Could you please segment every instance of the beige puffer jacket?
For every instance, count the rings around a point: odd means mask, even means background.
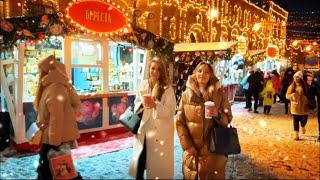
[[[181,145],[184,151],[183,154],[183,163],[182,168],[184,176],[184,179],[197,179],[199,175],[200,179],[220,179],[225,177],[225,170],[226,159],[224,155],[220,155],[210,152],[209,148],[210,144],[210,133],[213,127],[213,120],[208,120],[204,118],[204,102],[208,100],[214,101],[217,108],[221,113],[221,124],[226,127],[229,121],[230,122],[232,118],[231,107],[224,92],[220,86],[220,82],[215,82],[212,94],[204,97],[203,98],[197,85],[195,74],[189,77],[187,84],[187,89],[183,92],[176,119],[176,126]],[[197,156],[190,155],[186,150],[193,147],[197,150],[198,154]],[[201,107],[201,114],[196,113],[196,108]]]
[[[288,88],[286,93],[286,97],[289,101],[290,99],[290,106],[291,114],[296,115],[308,115],[309,110],[307,105],[308,101],[307,97],[305,95],[301,95],[297,93],[297,89],[302,89],[302,86],[296,86],[296,89],[293,89],[293,84],[291,84]]]
[[[38,113],[37,122],[38,125],[44,125],[45,127],[41,142],[43,143],[57,146],[64,142],[74,141],[80,136],[76,121],[76,113],[80,105],[80,99],[72,86],[69,82],[69,80],[66,75],[65,66],[61,63],[57,61],[50,56],[39,64],[39,67],[46,69],[49,71],[46,76],[42,78],[41,82],[44,88],[40,101],[38,109]]]

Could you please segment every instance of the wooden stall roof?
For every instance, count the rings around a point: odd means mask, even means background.
[[[226,50],[237,44],[237,42],[235,41],[230,41],[228,42],[207,42],[189,43],[178,43],[174,45],[174,52],[182,52],[199,51],[213,51]]]

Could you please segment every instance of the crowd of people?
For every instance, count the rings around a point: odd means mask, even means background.
[[[143,113],[133,149],[133,156],[129,166],[129,174],[136,179],[173,179],[174,170],[174,131],[175,124],[183,152],[182,170],[184,179],[224,179],[227,155],[214,152],[210,149],[211,135],[213,127],[227,127],[232,119],[231,105],[218,80],[214,73],[213,67],[208,62],[200,62],[188,78],[185,89],[182,94],[178,109],[176,111],[176,100],[174,91],[168,80],[165,63],[162,59],[155,57],[151,61],[148,71],[148,78],[141,83],[135,101],[135,109],[143,106]],[[53,55],[38,63],[40,76],[36,99],[34,103],[35,108],[38,112],[37,124],[44,131],[41,142],[39,165],[37,169],[39,179],[53,179],[49,165],[48,154],[51,149],[58,150],[60,145],[67,144],[74,145],[79,133],[76,122],[76,114],[80,104],[80,100],[66,74],[65,66],[56,60]],[[302,134],[306,131],[305,126],[308,119],[308,110],[317,107],[315,97],[319,95],[319,78],[315,81],[311,72],[305,71],[295,71],[289,67],[281,80],[280,76],[277,71],[262,73],[260,69],[249,72],[242,82],[246,95],[246,107],[249,112],[259,113],[259,100],[263,99],[264,113],[267,115],[271,114],[272,104],[277,102],[277,96],[285,105],[285,113],[289,114],[288,103],[290,103],[294,123],[295,139],[299,140],[299,127],[302,126]],[[214,102],[214,106],[209,109],[205,107],[205,102]],[[82,179],[79,173],[74,179]],[[253,110],[251,101],[252,95],[254,99]],[[172,120],[176,115],[176,121]]]
[[[255,113],[259,113],[258,109],[259,105],[264,107],[263,113],[267,115],[271,114],[272,105],[277,102],[284,103],[284,113],[287,114],[291,113],[293,117],[295,140],[299,140],[299,129],[300,125],[303,135],[306,131],[306,126],[308,119],[308,115],[317,107],[319,107],[319,93],[320,86],[319,79],[320,71],[314,72],[307,70],[298,70],[292,67],[288,67],[281,78],[279,73],[275,70],[263,72],[258,68],[254,71],[252,70],[248,72],[247,76],[244,77],[241,83],[242,88],[244,89],[246,101],[246,105],[244,108],[248,109],[248,112],[252,111],[252,96],[254,101],[253,112]],[[320,122],[318,122],[319,126],[319,134],[318,141],[320,141]],[[318,121],[320,116],[318,111]],[[289,109],[289,103],[290,105],[290,112]],[[260,101],[264,101],[261,104]]]

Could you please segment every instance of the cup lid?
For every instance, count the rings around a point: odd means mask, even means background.
[[[207,101],[203,104],[210,106],[211,105],[212,106],[216,104],[212,101]]]

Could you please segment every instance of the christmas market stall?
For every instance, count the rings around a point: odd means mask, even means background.
[[[230,81],[230,77],[229,73],[232,71],[230,67],[231,58],[234,51],[233,49],[237,42],[215,42],[205,43],[201,42],[199,43],[178,43],[174,45],[174,53],[175,65],[174,80],[176,83],[176,97],[179,103],[181,93],[185,90],[185,84],[188,77],[193,71],[199,62],[206,61],[210,63],[213,67],[216,75],[222,83],[223,86],[228,94],[229,101],[233,101],[235,92],[235,88]]]
[[[119,116],[125,111],[128,106],[133,106],[137,88],[146,75],[148,60],[152,55],[164,56],[167,60],[173,49],[172,43],[143,29],[132,27],[130,13],[126,12],[128,8],[115,3],[90,0],[70,3],[64,16],[61,12],[33,17],[21,17],[1,20],[0,42],[1,48],[0,72],[1,78],[1,110],[9,112],[14,130],[14,141],[18,144],[27,142],[26,133],[29,127],[36,119],[36,111],[32,108],[39,76],[37,66],[38,62],[50,55],[54,55],[58,60],[66,65],[67,73],[75,88],[80,95],[82,104],[77,117],[78,126],[82,137],[101,138],[107,134],[100,131],[126,131],[119,122]]]

